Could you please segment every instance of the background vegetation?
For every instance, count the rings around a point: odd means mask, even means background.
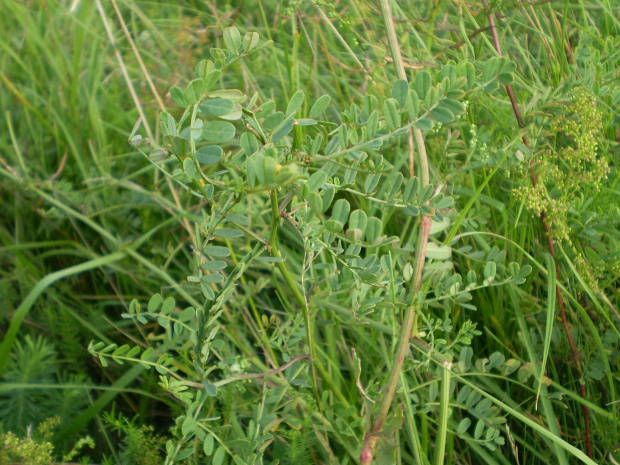
[[[483,88],[463,93],[450,115],[435,112],[422,124],[432,183],[456,201],[434,206],[448,222],[434,232],[416,331],[388,420],[381,434],[375,463],[578,463],[618,463],[620,438],[618,433],[620,193],[618,164],[620,84],[619,4],[612,0],[565,2],[392,2],[392,19],[373,1],[266,0],[157,2],[121,0],[19,2],[0,0],[0,302],[0,462],[173,463],[359,463],[364,433],[369,431],[393,364],[402,317],[396,291],[392,300],[363,283],[391,283],[394,290],[410,277],[421,211],[404,213],[393,205],[377,205],[371,198],[394,179],[367,189],[381,154],[387,168],[409,179],[407,131],[370,150],[373,164],[355,165],[363,175],[348,183],[346,160],[316,186],[324,200],[330,184],[351,208],[379,218],[385,240],[356,258],[342,250],[323,248],[310,261],[297,225],[311,222],[299,207],[311,194],[300,193],[279,225],[266,191],[243,197],[234,211],[251,219],[251,233],[277,244],[288,271],[301,286],[291,286],[278,260],[253,261],[222,305],[205,375],[196,377],[189,402],[180,389],[159,377],[177,369],[189,380],[199,372],[192,344],[178,341],[162,318],[191,306],[201,309],[208,293],[186,278],[196,272],[196,248],[203,236],[232,254],[224,259],[234,272],[258,240],[247,232],[242,239],[204,227],[216,210],[174,181],[143,155],[132,129],[141,116],[140,135],[164,146],[167,127],[162,110],[179,119],[187,102],[170,89],[189,85],[199,60],[219,58],[209,50],[232,48],[223,31],[229,26],[260,33],[260,47],[242,60],[231,62],[214,86],[257,96],[256,107],[272,99],[283,112],[300,89],[306,101],[292,112],[306,118],[319,97],[329,95],[332,103],[320,117],[355,132],[367,98],[376,97],[382,126],[392,107],[380,104],[392,96],[398,104],[397,69],[387,35],[395,30],[408,80],[416,90],[425,70],[434,85],[469,62]],[[156,371],[108,345],[140,347],[136,360],[149,361],[143,350],[179,343],[170,359],[153,359]],[[250,153],[235,155],[247,142],[236,139],[223,145],[227,177]],[[217,391],[208,381],[273,370],[292,361],[288,369],[272,376],[222,383]],[[312,159],[297,160],[302,179],[328,168]],[[307,182],[293,176],[278,183],[281,200]],[[511,84],[523,124],[521,128],[503,84]],[[329,210],[320,222],[337,234],[337,213]],[[296,299],[300,288],[309,301],[306,319]],[[506,60],[489,72],[499,47]],[[353,140],[339,129],[340,148]],[[134,298],[150,316],[139,317]],[[464,291],[478,276],[480,286]],[[308,320],[316,341],[308,341]],[[411,116],[403,105],[402,124]],[[452,360],[453,374],[441,363]],[[216,177],[219,164],[206,169]],[[438,298],[455,291],[462,297]],[[299,358],[310,353],[315,363]]]

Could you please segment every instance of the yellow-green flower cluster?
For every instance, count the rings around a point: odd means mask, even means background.
[[[552,236],[557,240],[565,239],[570,243],[570,230],[567,219],[568,212],[573,205],[577,194],[581,192],[598,192],[609,171],[607,163],[598,153],[598,140],[602,133],[602,116],[593,99],[585,90],[581,89],[576,92],[571,101],[560,114],[556,115],[550,124],[551,136],[548,146],[539,153],[532,166],[538,178],[538,185],[519,188],[526,207],[531,211],[538,214],[545,212]]]
[[[33,465],[48,465],[52,463],[53,446],[50,442],[44,441],[39,442],[29,437],[20,438],[9,432],[0,436],[0,463],[5,464],[16,462],[21,462]]]

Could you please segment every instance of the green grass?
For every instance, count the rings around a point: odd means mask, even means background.
[[[12,431],[20,436],[56,414],[61,418],[51,438],[59,462],[80,438],[91,434],[97,447],[79,451],[86,463],[135,463],[140,444],[158,444],[163,464],[167,440],[177,452],[196,448],[186,463],[217,463],[218,458],[252,463],[249,445],[257,424],[274,440],[253,439],[264,446],[264,463],[359,463],[364,433],[370,431],[394,363],[402,320],[399,286],[419,238],[419,220],[362,194],[367,168],[335,197],[382,221],[385,235],[399,237],[400,247],[382,246],[371,249],[393,265],[381,275],[389,291],[361,286],[336,252],[303,253],[307,236],[279,217],[279,205],[302,225],[302,213],[293,211],[304,200],[290,187],[241,196],[235,209],[252,218],[243,238],[215,239],[233,252],[227,260],[238,287],[222,307],[208,378],[216,384],[238,374],[274,370],[296,356],[310,353],[315,363],[299,362],[264,379],[222,384],[216,395],[191,408],[162,388],[159,373],[128,362],[103,367],[87,350],[90,340],[173,351],[156,318],[143,325],[121,316],[136,298],[145,310],[153,294],[174,297],[179,310],[204,307],[205,298],[189,280],[212,205],[191,194],[196,188],[171,179],[126,141],[140,116],[142,134],[163,145],[160,111],[183,115],[168,92],[174,84],[184,89],[194,76],[194,66],[214,48],[227,48],[222,31],[231,25],[275,42],[229,67],[218,82],[220,88],[238,88],[261,104],[272,99],[283,112],[294,93],[303,89],[307,98],[296,114],[305,117],[318,97],[329,94],[332,102],[323,117],[338,124],[354,102],[360,109],[369,94],[384,102],[399,74],[392,52],[400,50],[407,80],[414,82],[422,69],[434,76],[447,64],[469,62],[479,67],[497,55],[483,2],[461,5],[450,2],[392,3],[392,22],[374,1],[280,2],[276,0],[152,2],[129,0],[69,2],[54,0],[28,3],[4,0],[0,22],[0,285],[0,432]],[[503,55],[516,64],[512,86],[526,127],[521,131],[503,86],[467,95],[466,115],[424,134],[431,185],[442,185],[457,201],[445,230],[431,236],[431,244],[452,246],[451,258],[427,261],[423,302],[415,301],[414,333],[403,368],[392,372],[397,389],[380,436],[375,463],[587,463],[586,437],[591,441],[593,464],[620,461],[618,425],[620,233],[618,154],[620,83],[617,1],[535,3],[491,3]],[[487,262],[495,262],[500,277],[511,261],[535,270],[520,285],[513,282],[471,290],[475,312],[434,294],[447,275],[428,278],[432,267],[450,262],[464,277],[473,268],[482,279]],[[596,106],[602,121],[591,139],[610,172],[593,183],[569,158],[579,143],[565,122],[593,109],[570,107],[580,88]],[[543,222],[531,207],[531,173],[537,173],[553,202],[546,218],[553,235],[562,224],[567,234],[553,236],[555,257],[551,257]],[[387,141],[379,151],[387,161],[409,179],[409,145],[407,135]],[[184,379],[202,384],[189,342],[170,361]],[[40,337],[44,341],[30,351],[51,354],[20,370],[18,350]],[[256,261],[251,252],[261,238],[269,247],[259,253],[286,259],[275,265]],[[231,162],[207,169],[209,177],[225,169],[242,180],[245,161],[236,175]],[[314,134],[298,127],[285,142],[299,147],[306,143],[292,134]],[[309,163],[309,175],[325,167],[318,156]],[[568,326],[580,361],[578,367],[565,332]],[[152,427],[163,440],[151,439],[140,427]],[[567,321],[561,315],[555,286],[560,289]],[[18,423],[10,419],[14,408],[25,414]],[[562,189],[576,177],[583,177],[577,188]],[[228,157],[238,151],[234,144],[223,145]],[[388,44],[387,34],[393,26],[397,43]],[[446,358],[454,364],[451,373],[443,369]],[[524,133],[532,146],[529,152],[521,142]],[[481,437],[475,426],[487,417]],[[364,306],[376,291],[379,300]],[[383,177],[374,198],[388,182]]]

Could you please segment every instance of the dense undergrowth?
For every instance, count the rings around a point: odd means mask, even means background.
[[[0,463],[330,463],[468,463],[617,463],[620,457],[618,428],[620,221],[618,159],[620,87],[618,2],[396,2],[339,1],[149,2],[122,0],[20,2],[3,0],[0,21],[0,289]]]

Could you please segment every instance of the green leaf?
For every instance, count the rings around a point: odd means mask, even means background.
[[[201,290],[203,294],[204,297],[209,300],[213,300],[215,298],[215,294],[213,290],[206,283],[202,282],[200,284]]]
[[[323,95],[314,103],[309,113],[308,117],[315,119],[321,119],[322,114],[323,114],[329,105],[331,98],[329,95]]]
[[[324,170],[319,170],[310,177],[306,183],[307,189],[311,192],[315,191],[324,185],[324,184],[327,179],[327,174]]]
[[[214,274],[205,275],[202,277],[202,281],[208,283],[220,283],[224,281],[224,277],[223,275],[214,273]]]
[[[237,455],[233,455],[233,460],[235,465],[248,465],[241,457]],[[251,419],[250,421],[252,421]]]
[[[193,160],[190,158],[186,158],[183,162],[183,170],[186,175],[191,179],[200,179],[200,177]]]
[[[164,302],[161,309],[161,313],[165,314],[169,314],[174,310],[176,303],[175,299],[172,297],[168,297]]]
[[[382,234],[383,228],[382,221],[378,218],[373,216],[368,218],[365,237],[367,242],[372,245],[379,240]]]
[[[483,68],[482,77],[485,82],[493,79],[499,71],[501,63],[499,57],[493,57],[486,62]]]
[[[379,118],[378,114],[376,110],[374,110],[369,116],[367,121],[366,124],[366,129],[368,138],[374,138],[377,132],[378,128]]]
[[[228,27],[224,29],[223,36],[224,41],[227,48],[233,55],[238,55],[241,44],[241,39],[239,31],[236,27],[232,27]]]
[[[471,424],[471,420],[468,418],[464,418],[459,424],[457,427],[457,431],[456,429],[457,434],[462,434],[466,432]]]
[[[207,255],[214,257],[227,257],[231,255],[231,251],[228,247],[218,246],[208,246],[203,249],[203,252]]]
[[[417,73],[415,80],[414,88],[420,100],[424,100],[428,91],[430,90],[431,86],[431,78],[430,74],[426,71],[421,71]]]
[[[236,103],[241,103],[245,101],[247,97],[240,90],[236,89],[223,89],[219,90],[213,91],[208,95],[213,98],[222,98],[230,100]]]
[[[494,80],[490,82],[484,87],[484,91],[487,93],[493,92],[494,91],[498,89],[499,85],[497,80]]]
[[[180,451],[175,457],[175,460],[179,463],[183,461],[185,459],[190,456],[194,453],[194,449],[191,447]]]
[[[225,449],[221,446],[219,446],[214,455],[212,465],[222,465],[224,461],[225,455]]]
[[[400,116],[397,109],[396,104],[396,100],[392,99],[385,99],[383,106],[383,111],[386,125],[389,130],[393,130],[400,126]]]
[[[431,119],[427,118],[423,118],[416,121],[415,126],[419,129],[423,131],[428,131],[432,129],[433,127],[433,122]]]
[[[185,98],[183,91],[177,86],[174,86],[170,88],[170,93],[171,97],[175,103],[181,107],[186,107],[187,105],[187,101]]]
[[[191,138],[194,142],[199,142],[202,138],[202,134],[203,120],[199,119],[196,119],[192,125],[190,130]]]
[[[150,347],[149,347],[142,353],[140,359],[143,361],[149,361],[149,360],[154,352],[154,349]]]
[[[154,294],[149,301],[147,306],[148,312],[152,313],[156,312],[159,308],[163,301],[163,300],[160,294]]]
[[[475,82],[475,69],[472,63],[468,62],[462,62],[457,65],[457,73],[458,75],[466,78],[466,89],[470,89],[474,86]]]
[[[329,188],[324,190],[323,194],[322,207],[322,213],[326,212],[329,208],[334,198],[335,194],[335,189],[333,188]]]
[[[349,227],[353,229],[359,229],[363,231],[365,230],[367,225],[368,219],[367,214],[362,210],[357,209],[351,213],[349,220]]]
[[[255,48],[258,43],[259,39],[259,34],[255,32],[248,32],[244,35],[243,42],[243,49],[247,52],[249,52]]]
[[[215,98],[202,102],[199,106],[199,110],[205,115],[218,117],[221,116],[226,115],[232,111],[235,104],[230,100],[223,98]]]
[[[114,350],[113,354],[112,352],[112,357],[117,357],[122,356],[127,352],[129,351],[129,346],[126,344],[125,344]]]
[[[277,142],[290,133],[293,128],[295,120],[291,117],[287,118],[281,126],[274,132],[271,138],[272,142]]]
[[[454,114],[449,110],[445,108],[441,107],[436,107],[431,112],[431,117],[443,124],[449,123],[454,120]]]
[[[369,173],[366,178],[364,185],[364,192],[369,193],[371,193],[376,187],[380,180],[381,176],[382,175],[374,173]]]
[[[263,124],[263,128],[269,131],[273,131],[281,125],[284,120],[285,116],[283,112],[277,112],[273,113],[264,119]]]
[[[501,367],[504,363],[505,361],[505,357],[502,353],[498,352],[493,352],[489,357],[489,363],[487,367],[488,370]]]
[[[221,70],[219,69],[214,69],[208,73],[204,79],[204,89],[206,92],[210,91],[212,87],[216,84],[221,76]]]
[[[216,386],[212,384],[207,380],[206,381],[205,379],[204,384],[205,391],[208,396],[215,396],[217,393],[217,386]]]
[[[235,127],[231,123],[222,121],[211,121],[205,123],[203,127],[203,138],[208,141],[216,143],[220,143],[228,141],[234,137],[235,133]]]
[[[242,225],[248,227],[250,227],[250,221],[248,217],[244,215],[233,213],[228,213],[226,217],[228,220],[236,224]]]
[[[388,182],[391,187],[389,194],[387,195],[387,199],[390,200],[394,199],[400,190],[401,185],[404,178],[401,172],[395,172],[388,177]]]
[[[164,130],[162,131],[164,135],[174,136],[179,135],[176,126],[176,122],[173,116],[169,113],[162,113],[162,117],[161,119],[162,125]],[[164,123],[164,116],[166,121]]]
[[[496,274],[497,265],[494,261],[490,261],[486,263],[484,270],[484,277],[488,279],[489,278],[494,278]]]
[[[429,234],[432,235],[436,234],[446,229],[450,226],[451,222],[450,222],[449,218],[444,217],[442,221],[436,221],[432,220],[431,226]]]
[[[419,186],[419,182],[418,178],[414,176],[407,181],[405,187],[403,191],[403,201],[406,203],[413,203],[418,193]]]
[[[250,132],[246,132],[241,135],[240,140],[240,146],[244,151],[246,156],[249,157],[254,153],[259,150],[259,145],[258,140],[254,134]]]
[[[195,74],[195,78],[197,79],[201,78],[204,79],[208,74],[210,72],[213,70],[213,63],[209,60],[201,60],[196,64],[194,72]]]
[[[498,75],[498,79],[500,83],[507,86],[507,85],[511,85],[514,80],[514,75],[511,73],[505,73],[503,72]]]
[[[213,454],[214,446],[214,438],[212,434],[208,433],[207,432],[205,439],[203,443],[203,450],[206,456],[210,456]]]
[[[192,307],[188,307],[179,314],[177,318],[179,321],[184,322],[191,320],[191,319],[195,318],[196,314],[196,310]]]
[[[294,124],[298,126],[312,126],[317,124],[317,121],[313,119],[307,118],[301,118],[299,119],[295,119]]]
[[[406,105],[409,89],[407,81],[403,79],[398,79],[395,83],[392,89],[392,98],[396,100],[400,108],[402,108]]]
[[[462,115],[465,111],[465,105],[458,101],[450,98],[445,98],[441,103],[441,107],[450,110],[453,114],[458,115]]]
[[[210,165],[218,162],[221,158],[223,153],[223,149],[221,147],[213,145],[208,145],[197,149],[196,154],[196,160],[200,163],[206,165]]]
[[[441,198],[434,202],[431,202],[434,209],[439,210],[445,209],[450,207],[455,204],[454,203],[454,198],[450,196],[441,196]]]
[[[305,99],[305,94],[302,90],[298,90],[291,98],[286,109],[285,116],[289,116],[295,114],[302,106]]]
[[[204,87],[204,83],[203,79],[195,79],[188,84],[185,90],[184,95],[186,101],[188,105],[194,105],[201,98],[203,91]]]
[[[186,417],[186,418],[182,425],[182,432],[183,436],[187,436],[191,434],[195,433],[198,428],[198,425],[195,419],[191,417]]]
[[[210,261],[203,263],[201,267],[203,270],[210,271],[217,271],[226,268],[227,264],[225,261],[219,260],[213,260],[215,261]]]
[[[348,146],[348,129],[346,124],[343,124],[339,127],[338,132],[338,139],[340,147],[345,148]]]
[[[241,237],[243,236],[243,232],[235,229],[224,228],[220,228],[214,232],[214,236],[222,238],[236,238]]]
[[[529,265],[524,265],[519,271],[518,276],[522,278],[524,278],[528,276],[532,271],[532,267]]]
[[[412,92],[408,94],[406,105],[407,103],[407,108],[408,116],[411,121],[415,121],[418,117],[420,102],[417,92]]]
[[[333,233],[337,233],[343,230],[344,226],[345,225],[341,222],[333,219],[331,219],[325,222],[325,229]]]
[[[141,350],[142,349],[138,346],[134,346],[126,355],[126,357],[130,358],[134,358]]]
[[[479,439],[481,437],[484,430],[485,424],[483,420],[478,420],[477,424],[476,425],[474,433],[474,437],[475,439]]]
[[[427,250],[426,257],[430,259],[445,260],[449,259],[452,255],[452,251],[451,247],[446,245],[440,246],[433,242],[429,242],[427,245]]]
[[[269,263],[277,263],[282,262],[285,260],[281,257],[258,257],[256,260],[260,262]]]
[[[350,206],[349,202],[345,199],[337,200],[332,209],[332,219],[341,223],[344,225],[347,221],[349,214],[350,210]]]
[[[456,68],[454,65],[448,64],[442,68],[440,75],[440,80],[442,81],[447,78],[448,78],[451,83],[455,83],[457,75]]]
[[[172,144],[172,151],[177,157],[182,158],[186,156],[191,152],[191,148],[190,141],[184,138],[178,136],[174,136],[171,138]]]
[[[420,212],[420,208],[418,206],[414,205],[409,205],[404,208],[404,212],[406,215],[415,217],[419,216]]]
[[[311,192],[308,196],[307,200],[310,207],[310,208],[314,214],[317,214],[322,213],[323,209],[323,200],[319,194],[315,192]]]
[[[500,69],[500,74],[503,73],[512,73],[517,69],[517,65],[516,62],[512,61],[507,61]]]

